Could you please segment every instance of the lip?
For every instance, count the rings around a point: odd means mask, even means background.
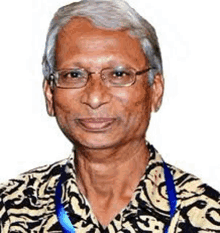
[[[78,123],[85,129],[89,131],[102,131],[107,129],[111,127],[115,120],[115,118],[80,118],[82,119],[77,119]]]

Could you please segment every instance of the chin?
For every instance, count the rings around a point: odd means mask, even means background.
[[[76,142],[73,144],[76,144],[77,146],[77,144],[82,147],[84,147],[90,149],[108,149],[116,147],[118,147],[116,146],[120,144],[118,142],[117,144],[113,142],[96,141],[85,141],[81,143],[80,142]]]
[[[96,135],[92,136],[91,136],[85,139],[80,138],[73,140],[74,145],[81,147],[84,147],[90,149],[106,149],[115,148],[122,144],[122,140],[121,140],[118,138],[114,137],[114,139],[108,137],[104,137],[103,135],[100,137],[99,137]]]

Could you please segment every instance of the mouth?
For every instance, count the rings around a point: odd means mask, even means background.
[[[90,131],[103,131],[109,129],[116,119],[112,118],[80,118],[82,119],[77,119],[78,122],[85,130]]]

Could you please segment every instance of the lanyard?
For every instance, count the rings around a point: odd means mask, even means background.
[[[64,172],[62,172],[59,182],[56,189],[55,199],[56,211],[57,216],[60,224],[64,233],[75,233],[75,229],[72,224],[67,213],[64,208],[64,207],[61,202],[62,193],[62,189],[61,186],[64,180]],[[164,171],[166,186],[167,187],[168,199],[170,207],[170,219],[171,217],[171,220],[175,213],[176,208],[177,200],[174,182],[173,177],[170,171],[165,162],[164,163]],[[164,233],[168,233],[168,231],[169,225],[166,225],[164,229]]]
[[[170,220],[174,216],[176,208],[177,200],[175,188],[175,186],[172,174],[171,174],[170,170],[167,166],[165,162],[164,163],[164,172],[166,185],[167,189],[169,205],[170,205]],[[166,225],[164,231],[164,233],[168,233],[168,231],[169,225]]]
[[[62,188],[61,186],[64,180],[64,173],[62,168],[62,171],[60,179],[56,189],[55,199],[56,213],[60,224],[64,233],[75,233],[75,230],[70,220],[68,215],[63,206],[61,202],[62,192]]]

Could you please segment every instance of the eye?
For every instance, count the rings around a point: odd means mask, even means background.
[[[113,77],[116,78],[118,77],[119,78],[127,76],[129,76],[129,72],[123,70],[121,71],[117,71],[117,70],[113,72]]]
[[[107,79],[110,84],[114,86],[121,86],[129,84],[133,82],[134,80],[134,74],[135,74],[132,69],[122,67],[118,67],[120,68],[108,69],[104,70],[103,75],[105,79]]]
[[[74,79],[77,78],[75,79],[82,78],[86,77],[86,75],[84,71],[80,70],[73,70],[69,71],[65,71],[67,72],[63,73],[63,77],[66,78],[72,78]]]

